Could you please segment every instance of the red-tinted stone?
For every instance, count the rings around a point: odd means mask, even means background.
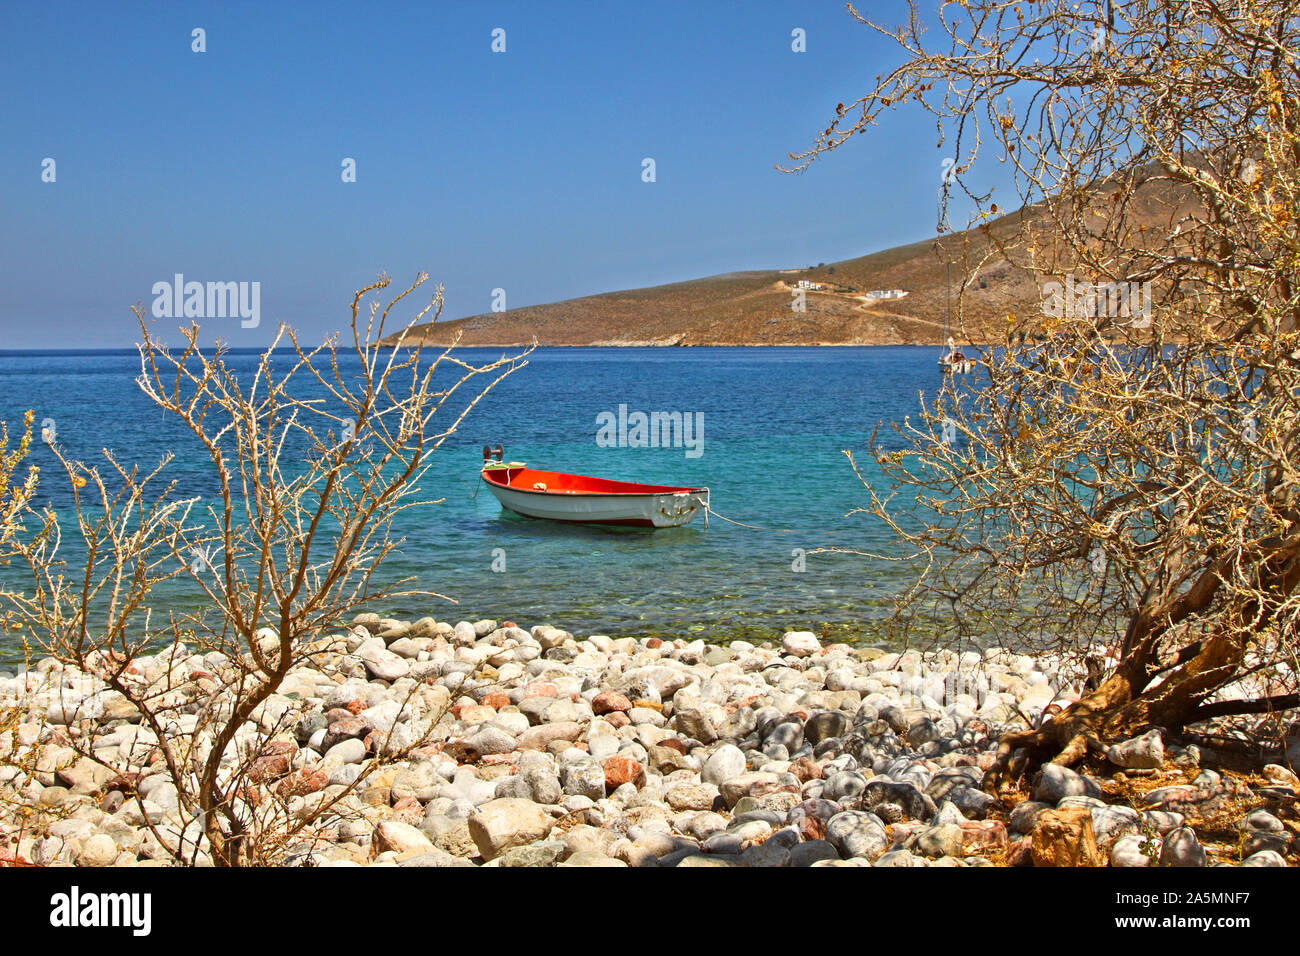
[[[1027,836],[1013,843],[1006,857],[1007,865],[1013,867],[1027,867],[1033,865],[1032,838]]]
[[[617,754],[608,758],[604,763],[606,790],[610,792],[625,783],[633,783],[639,788],[645,784],[645,769],[639,762],[628,756]]]
[[[527,686],[525,693],[525,697],[555,697],[559,695],[559,688],[554,682],[546,681],[534,681]]]
[[[604,716],[605,721],[616,729],[627,726],[631,721],[627,714],[622,712],[612,712]]]
[[[418,827],[424,818],[424,808],[414,796],[408,796],[399,800],[393,805],[392,818],[405,823]]]
[[[363,700],[359,698],[351,700],[347,705],[347,710],[354,715],[360,714],[361,711],[365,709],[365,704]]]
[[[749,795],[757,799],[768,794],[781,793],[787,793],[800,794],[800,788],[795,785],[784,785],[773,782],[756,784],[750,788]]]
[[[646,647],[650,649],[657,649],[661,647],[663,643],[661,639],[651,637],[646,642]]]
[[[592,701],[593,712],[598,715],[614,712],[625,712],[631,709],[632,703],[626,696],[615,692],[602,692],[594,697]]]
[[[323,751],[327,751],[336,744],[344,740],[352,738],[365,738],[373,729],[369,721],[359,717],[349,716],[329,724],[322,745]]]
[[[675,737],[667,737],[660,741],[659,746],[667,747],[674,750],[683,755],[687,755],[687,745],[681,738]]]
[[[254,761],[249,770],[249,779],[255,783],[262,784],[271,782],[287,775],[291,769],[290,758],[284,754],[274,754],[260,757]]]
[[[342,739],[349,737],[363,737],[371,728],[371,724],[366,719],[356,716],[351,716],[332,722],[328,727],[328,731],[332,736],[336,736]]]
[[[795,824],[804,841],[818,840],[824,838],[825,832],[825,822],[816,816],[804,816],[796,819]]]
[[[294,772],[282,779],[275,787],[276,792],[280,797],[303,796],[323,790],[329,785],[329,775],[324,770],[316,769],[303,769]]]
[[[968,854],[979,855],[1004,849],[1008,842],[1008,835],[1005,825],[1000,821],[968,821],[961,824],[963,847]]]
[[[818,764],[809,758],[803,757],[795,761],[790,765],[789,770],[801,784],[810,780],[822,778],[823,774],[822,769]]]
[[[495,692],[484,696],[480,702],[484,706],[490,707],[498,711],[510,705],[510,699],[505,693]]]

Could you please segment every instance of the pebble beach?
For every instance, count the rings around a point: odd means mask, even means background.
[[[223,759],[228,770],[253,759],[242,801],[267,819],[304,820],[326,800],[332,812],[285,840],[274,861],[289,866],[608,866],[612,867],[995,866],[1296,866],[1299,743],[1282,760],[1247,774],[1214,770],[1211,756],[1153,731],[1110,748],[1108,775],[1095,777],[1055,766],[994,798],[980,787],[1003,732],[1022,729],[1078,696],[1082,678],[1056,659],[995,650],[921,653],[825,644],[812,632],[790,631],[762,644],[577,636],[559,628],[490,621],[395,620],[368,614],[304,647],[304,658],[240,730]],[[212,864],[205,840],[165,769],[157,739],[130,702],[97,679],[47,659],[0,678],[0,790],[0,865],[172,866],[165,844],[182,846],[197,865]],[[178,646],[133,662],[130,678],[167,694],[169,729],[206,755],[213,744],[203,716],[228,705],[231,660]]]

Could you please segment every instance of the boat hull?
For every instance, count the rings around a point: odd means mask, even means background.
[[[689,523],[707,508],[707,489],[680,488],[642,485],[519,468],[515,469],[484,469],[484,483],[505,509],[530,518],[574,523],[656,528],[678,527]]]

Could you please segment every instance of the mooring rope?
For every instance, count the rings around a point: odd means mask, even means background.
[[[707,530],[707,524],[708,516],[711,515],[729,523],[748,529],[776,533],[796,533],[795,529],[766,528],[741,522],[727,517],[713,510],[710,502],[707,498],[705,502],[706,526]]]
[[[738,521],[730,518],[719,513],[711,507],[711,499],[707,493],[709,489],[705,488],[706,498],[704,502],[706,527],[708,527],[708,517],[711,515],[734,525],[748,529],[771,533],[780,533],[801,534],[807,536],[833,536],[839,532],[833,531],[814,531],[780,528],[767,528]]]

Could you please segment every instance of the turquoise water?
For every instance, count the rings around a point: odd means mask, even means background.
[[[439,454],[424,491],[446,501],[406,515],[402,552],[385,565],[388,577],[416,576],[416,586],[449,595],[458,605],[427,599],[380,609],[398,616],[432,615],[441,620],[499,618],[527,625],[547,622],[581,633],[722,639],[777,637],[788,628],[827,630],[838,638],[870,638],[908,572],[852,555],[806,553],[820,547],[878,550],[889,542],[881,526],[865,515],[845,516],[867,498],[841,450],[852,449],[862,464],[873,428],[889,441],[888,424],[918,412],[918,391],[931,397],[940,384],[935,348],[857,348],[542,349],[477,407]],[[212,495],[212,478],[191,438],[148,401],[133,382],[140,365],[135,352],[1,352],[0,357],[0,418],[14,424],[28,407],[36,410],[37,425],[51,418],[64,451],[89,462],[111,447],[122,460],[152,466],[167,449],[178,453],[169,471],[179,481],[178,495]],[[485,489],[474,496],[482,444],[504,444],[507,457],[541,468],[658,483],[709,486],[715,511],[765,531],[698,519],[686,528],[651,531],[551,524],[509,515]],[[685,448],[599,447],[596,416],[622,404],[632,411],[677,411],[703,415],[703,454],[691,458]],[[42,496],[57,508],[68,504],[49,449],[38,443],[33,455],[47,478]],[[469,361],[496,358],[501,350],[473,349],[459,353]],[[236,352],[227,363],[251,371],[257,356]],[[183,604],[189,596],[180,589],[159,597]],[[797,572],[800,550],[806,570]]]

